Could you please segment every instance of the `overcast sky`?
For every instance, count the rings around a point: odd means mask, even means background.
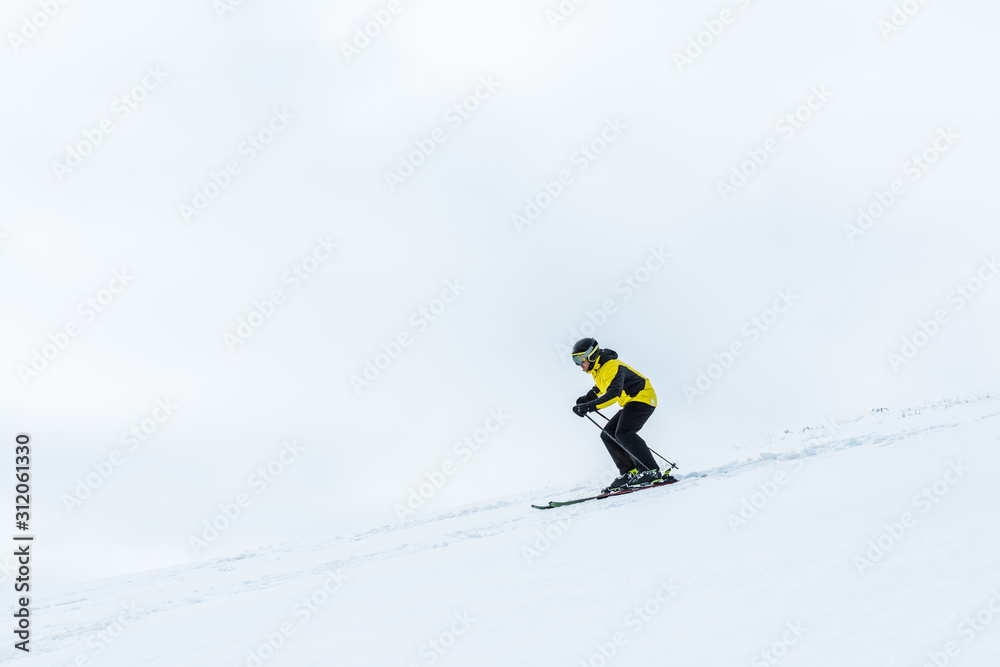
[[[590,333],[653,381],[660,403],[642,435],[687,471],[718,465],[768,435],[857,414],[997,391],[1000,234],[997,227],[999,7],[985,0],[922,4],[861,1],[609,2],[562,2],[226,0],[55,3],[16,0],[2,9],[3,150],[0,159],[0,329],[5,438],[27,431],[33,437],[33,527],[54,583],[236,553],[278,541],[313,541],[398,521],[397,505],[429,478],[446,479],[412,516],[526,490],[595,479],[613,468],[594,427],[569,411],[591,383],[565,356],[575,339]],[[211,541],[203,528],[243,495],[251,502]]]

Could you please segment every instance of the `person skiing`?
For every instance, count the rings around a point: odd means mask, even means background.
[[[578,398],[572,411],[582,418],[590,412],[617,402],[622,409],[612,417],[602,429],[601,437],[618,470],[619,476],[602,492],[607,493],[626,488],[673,480],[668,469],[661,471],[645,442],[638,433],[656,408],[656,394],[649,380],[619,359],[615,351],[600,347],[596,340],[588,337],[578,341],[572,348],[572,359],[583,371],[593,376],[596,385],[586,394]]]

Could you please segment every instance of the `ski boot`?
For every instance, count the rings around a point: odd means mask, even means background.
[[[637,469],[633,469],[620,475],[612,481],[610,485],[601,491],[605,494],[620,491],[631,485],[631,481],[638,473]]]
[[[641,472],[634,476],[627,486],[632,487],[640,487],[655,484],[671,483],[677,480],[670,475],[670,470],[662,471],[655,468],[654,469]]]

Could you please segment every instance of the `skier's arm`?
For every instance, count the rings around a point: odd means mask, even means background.
[[[609,385],[607,390],[604,395],[596,398],[591,401],[595,409],[603,408],[615,402],[622,393],[624,389],[624,383],[625,371],[624,367],[619,366],[618,370],[614,378]]]
[[[598,388],[595,386],[590,389],[586,394],[580,397],[576,400],[576,404],[578,405],[583,403],[587,403],[597,398],[598,394]]]

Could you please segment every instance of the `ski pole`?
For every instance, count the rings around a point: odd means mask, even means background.
[[[647,445],[651,452],[660,458],[666,463],[671,466],[672,469],[679,469],[679,465],[678,467],[677,464],[671,462],[654,450]],[[607,421],[611,420],[598,410],[594,411]],[[600,426],[597,422],[593,422],[599,426]],[[614,441],[617,442],[617,440]]]
[[[611,440],[617,444],[622,450],[626,452],[633,461],[647,471],[650,469],[640,461],[613,436],[609,433],[608,435]],[[588,413],[586,416],[594,425],[603,430],[600,424],[592,419]]]

